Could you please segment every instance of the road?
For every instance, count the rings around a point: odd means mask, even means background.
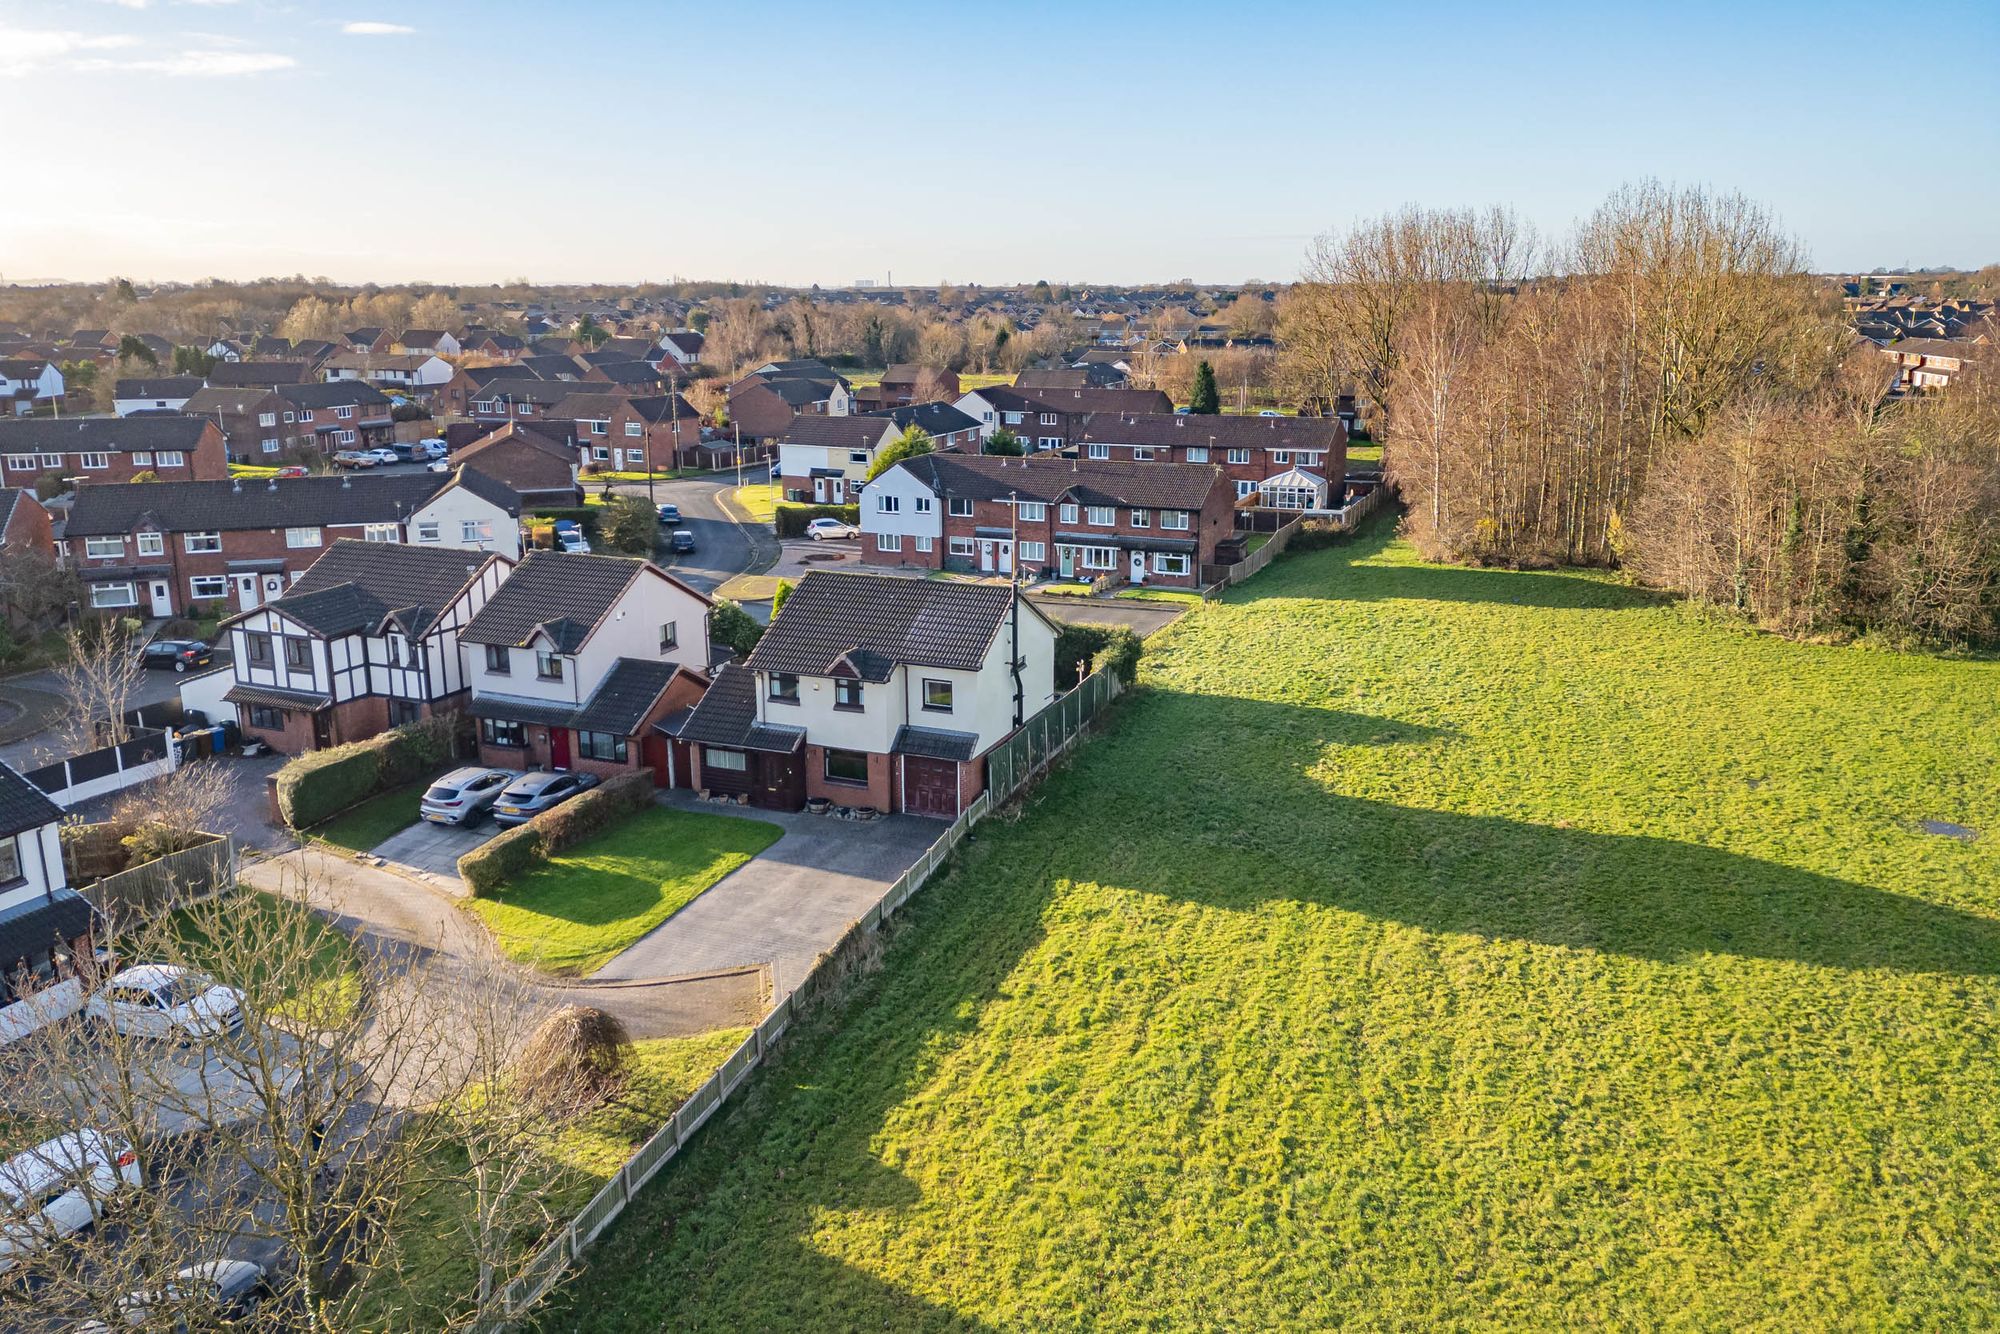
[[[723,506],[722,499],[737,486],[734,472],[700,477],[654,483],[650,495],[644,483],[620,483],[613,486],[617,493],[676,504],[683,515],[679,526],[694,534],[696,551],[679,557],[664,549],[669,530],[663,526],[656,560],[699,592],[710,593],[736,574],[761,571],[777,556],[776,538],[761,525],[739,523]],[[766,466],[743,469],[744,483],[763,482],[769,478]]]

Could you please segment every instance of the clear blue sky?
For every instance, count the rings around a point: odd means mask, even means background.
[[[0,279],[325,274],[341,280],[628,280],[694,277],[837,285],[863,277],[913,283],[1290,279],[1312,234],[1403,204],[1511,204],[1545,232],[1559,230],[1622,182],[1648,176],[1742,191],[1775,210],[1823,269],[2000,261],[2000,2],[1937,0],[1907,11],[1834,3],[1537,4],[1023,3],[984,5],[336,0],[0,0],[0,115],[18,148],[0,199]]]

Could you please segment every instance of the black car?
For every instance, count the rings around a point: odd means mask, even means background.
[[[677,529],[672,534],[669,545],[672,552],[679,554],[691,553],[695,551],[696,547],[694,536],[692,532],[686,529]]]
[[[141,652],[141,664],[146,667],[171,667],[174,671],[184,673],[192,668],[209,666],[212,661],[212,648],[198,641],[161,639],[147,644]]]
[[[658,504],[657,509],[658,523],[663,524],[678,524],[681,520],[681,514],[677,505],[673,503],[663,502]]]

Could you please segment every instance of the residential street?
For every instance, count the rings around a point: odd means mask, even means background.
[[[676,557],[665,548],[670,529],[662,525],[655,560],[698,591],[709,594],[736,574],[762,571],[777,555],[777,542],[767,527],[747,521],[739,522],[724,508],[724,498],[738,486],[735,472],[652,484],[651,494],[644,483],[615,483],[615,492],[678,505],[683,516],[679,526],[694,534],[696,552]],[[744,483],[760,483],[769,479],[767,466],[745,467],[742,474]]]

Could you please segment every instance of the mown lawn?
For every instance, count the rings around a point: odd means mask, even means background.
[[[429,783],[425,782],[393,789],[376,795],[310,830],[311,837],[349,851],[366,853],[419,819],[419,802]]]
[[[755,522],[770,524],[774,522],[776,505],[781,498],[781,487],[776,484],[750,484],[736,488],[731,494],[731,500]]]
[[[283,1007],[311,1004],[322,1017],[333,1007],[346,1011],[362,1000],[361,968],[351,939],[322,918],[261,891],[239,886],[229,898],[179,909],[165,919],[165,928],[176,938],[188,961],[200,967],[226,969],[225,981],[262,993],[275,977]],[[264,960],[247,978],[235,972],[244,965],[241,944],[265,940],[284,947],[285,957]],[[219,926],[224,944],[218,947],[211,938],[225,916],[228,924]]]
[[[511,957],[553,972],[585,974],[599,967],[782,835],[781,827],[760,820],[655,808],[646,810],[506,884],[491,897],[464,901],[488,924],[500,948]]]
[[[1422,566],[1376,522],[1353,546],[1288,558],[1149,644],[1144,691],[1013,822],[988,821],[951,876],[928,886],[845,1011],[805,1026],[751,1094],[623,1218],[546,1328],[1269,1328],[1384,1327],[1977,1328],[2000,1311],[2000,811],[2000,664],[1793,644],[1706,619],[1595,576]],[[1969,843],[1918,832],[1933,817],[1984,831]]]

